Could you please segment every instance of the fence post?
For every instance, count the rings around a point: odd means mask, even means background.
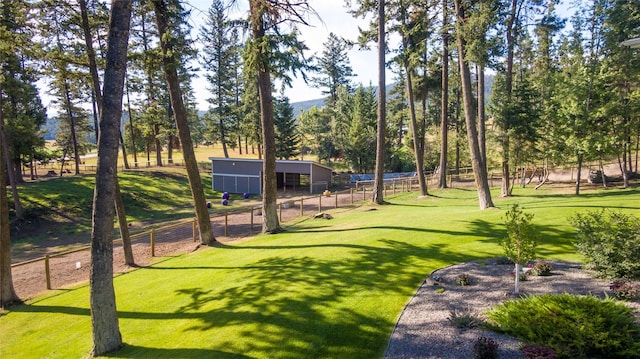
[[[196,222],[197,224],[195,217],[192,223],[192,227],[193,241],[196,242],[197,240],[197,227]]]
[[[338,193],[336,190],[335,195],[335,208],[338,208]]]
[[[251,207],[251,214],[250,218],[251,216],[250,225],[250,230],[253,231],[254,223],[254,209],[255,208]]]
[[[304,198],[302,197],[301,196],[300,203],[300,216],[303,216],[304,214],[303,208],[304,208],[303,202]]]
[[[150,241],[151,253],[151,257],[154,257],[155,255],[155,231],[153,228],[150,233]]]
[[[318,198],[319,198],[318,201],[318,211],[319,213],[322,212],[322,194],[320,194]]]
[[[366,186],[363,186],[363,201],[367,200],[366,199]]]
[[[355,203],[354,202],[354,188],[350,188],[351,204]]]
[[[45,262],[45,271],[46,283],[46,287],[47,289],[51,289],[50,269],[50,262],[49,264],[50,256],[46,254],[44,264]]]
[[[278,205],[279,217],[279,221],[282,222],[282,203],[279,203]]]
[[[387,187],[385,183],[383,182],[385,181],[382,181],[383,189],[383,196],[386,197],[387,195]]]
[[[224,219],[224,236],[227,237],[228,235],[228,214],[225,210]]]
[[[396,179],[394,178],[392,183],[392,187],[393,195],[397,194],[396,193]]]

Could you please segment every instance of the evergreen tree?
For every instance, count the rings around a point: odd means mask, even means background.
[[[284,94],[284,88],[283,88],[279,97],[275,99],[274,112],[275,138],[276,146],[276,157],[280,159],[284,159],[288,160],[299,155],[298,149],[300,141],[295,119],[293,113],[293,107],[290,105],[289,100]]]
[[[238,103],[236,89],[237,84],[238,62],[239,40],[237,30],[225,14],[226,10],[221,0],[217,0],[212,3],[204,26],[200,30],[200,36],[204,44],[201,63],[206,71],[205,76],[209,84],[208,89],[213,97],[207,99],[211,106],[206,117],[210,134],[215,134],[214,138],[222,144],[224,156],[229,157],[227,146],[234,146],[235,140],[231,135],[233,131],[237,126],[237,111],[236,107]]]
[[[24,160],[30,161],[44,146],[45,142],[40,130],[46,121],[46,110],[42,104],[35,84],[38,78],[37,61],[41,58],[40,45],[35,42],[37,38],[31,23],[36,15],[27,1],[20,0],[0,1],[0,30],[2,34],[0,49],[0,86],[6,98],[3,104],[3,111],[5,122],[5,131],[9,153],[7,162],[9,178],[14,177],[13,183],[22,182],[22,174],[21,167]]]
[[[322,94],[327,95],[325,102],[329,107],[333,107],[337,100],[339,87],[344,87],[351,90],[351,82],[350,77],[354,76],[349,61],[347,52],[350,47],[346,41],[335,34],[331,32],[327,40],[323,45],[322,57],[317,58],[316,63],[316,68],[321,75],[312,79],[315,86],[323,89]]]

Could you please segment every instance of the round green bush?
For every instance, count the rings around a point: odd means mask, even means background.
[[[559,358],[640,358],[640,325],[636,324],[630,308],[611,299],[602,300],[592,296],[578,296],[566,294],[557,295],[548,294],[537,296],[529,296],[521,299],[508,301],[487,312],[491,328],[520,338],[527,343],[546,345],[555,351]]]

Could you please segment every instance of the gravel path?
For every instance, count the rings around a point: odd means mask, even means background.
[[[513,265],[501,265],[491,261],[477,261],[464,263],[436,270],[426,279],[403,311],[392,334],[385,358],[394,359],[423,358],[473,358],[473,345],[478,337],[483,336],[493,338],[500,346],[499,358],[522,358],[519,348],[521,344],[518,339],[481,329],[473,329],[461,330],[454,327],[448,319],[453,311],[460,313],[473,313],[483,318],[485,311],[506,300],[513,299]],[[547,277],[528,276],[528,280],[520,283],[520,293],[527,294],[561,293],[582,294],[592,294],[602,298],[607,291],[610,281],[594,279],[593,272],[582,270],[579,263],[556,261],[549,261],[553,266],[552,275]],[[471,276],[472,284],[468,286],[459,286],[455,284],[457,276],[465,272]],[[635,309],[635,315],[640,320],[640,302],[627,303]],[[444,288],[445,292],[437,293],[436,288]]]

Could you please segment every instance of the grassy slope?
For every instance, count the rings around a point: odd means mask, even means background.
[[[91,227],[91,210],[95,175],[84,175],[58,178],[45,181],[25,184],[20,187],[20,196],[26,211],[26,221],[21,224],[19,232],[13,234],[15,241],[12,249],[15,254],[47,241],[51,243],[62,243],[60,250],[79,244],[88,244]],[[184,170],[164,171],[119,172],[119,179],[128,221],[133,232],[148,230],[150,225],[158,225],[194,216],[193,201]],[[211,175],[201,174],[205,195],[210,201],[220,200],[221,194],[211,189]],[[212,206],[211,213],[219,210],[219,206]]]
[[[436,268],[459,262],[501,255],[498,238],[503,236],[502,217],[508,204],[518,202],[528,211],[533,213],[544,234],[538,253],[543,258],[579,260],[571,244],[572,234],[566,218],[575,212],[610,207],[639,215],[640,189],[614,190],[591,192],[579,197],[528,190],[516,191],[517,197],[497,200],[499,210],[478,211],[474,190],[457,189],[432,192],[437,196],[420,201],[413,199],[416,194],[403,194],[390,199],[389,206],[337,210],[332,221],[305,221],[279,235],[263,236],[236,245],[208,249],[170,259],[116,278],[120,327],[126,346],[111,356],[119,358],[153,357],[158,358],[301,358],[305,357],[362,358],[381,357],[390,333],[402,309],[426,275]],[[12,334],[1,336],[0,357],[33,357],[80,358],[90,352],[91,340],[87,285],[16,307],[0,318],[0,332]]]

